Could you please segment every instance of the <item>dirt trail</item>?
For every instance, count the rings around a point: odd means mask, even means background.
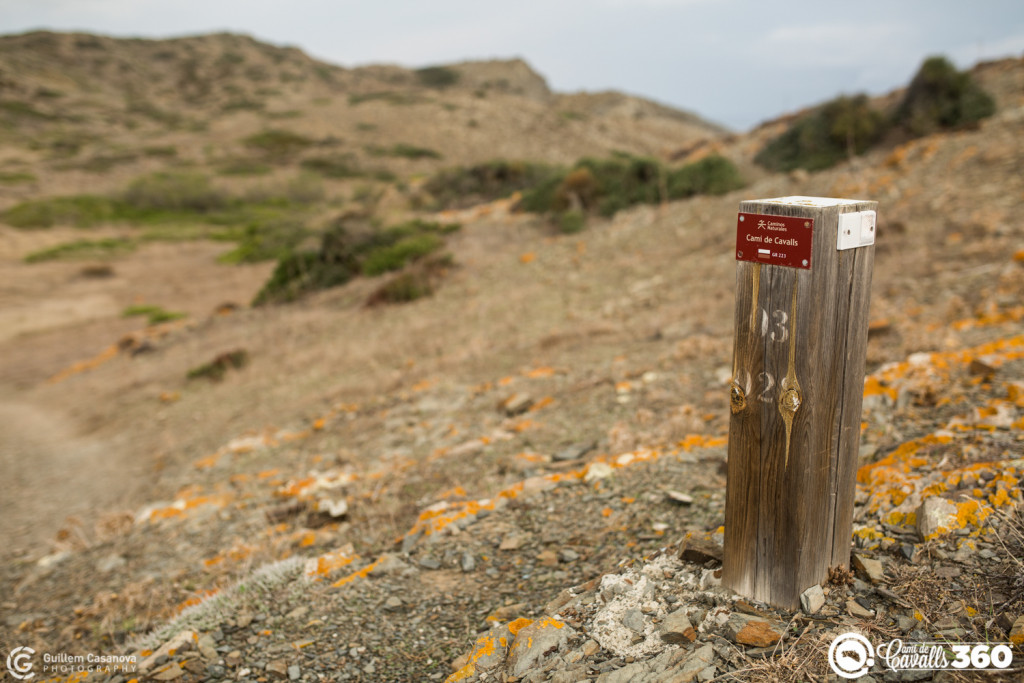
[[[137,485],[136,473],[131,464],[116,457],[118,450],[98,441],[80,436],[72,423],[61,415],[24,402],[14,403],[0,403],[0,466],[5,478],[4,494],[0,499],[0,552],[10,556],[28,553],[35,556],[48,552],[58,531],[71,517],[85,524],[91,511],[119,507],[116,503],[124,498],[125,490]],[[87,536],[92,529],[82,529]]]

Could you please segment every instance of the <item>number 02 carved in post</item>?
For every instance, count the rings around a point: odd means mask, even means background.
[[[788,197],[742,202],[737,220],[737,278],[733,378],[730,388],[730,427],[723,582],[739,594],[787,609],[796,609],[801,592],[827,578],[830,567],[848,566],[850,550],[875,231],[875,202],[811,197]]]

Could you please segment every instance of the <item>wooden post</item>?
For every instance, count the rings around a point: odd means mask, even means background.
[[[867,337],[870,286],[873,264],[876,202],[805,197],[742,201],[737,224],[737,276],[735,332],[728,461],[723,583],[739,594],[786,609],[797,609],[802,591],[827,579],[829,568],[849,565]]]

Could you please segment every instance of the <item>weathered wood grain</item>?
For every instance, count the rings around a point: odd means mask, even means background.
[[[863,202],[826,206],[804,206],[761,200],[740,203],[741,212],[815,219],[811,270],[738,262],[737,269],[736,313],[726,509],[724,583],[740,594],[787,609],[798,608],[800,592],[826,578],[830,567],[849,564],[854,490],[858,450],[873,246],[837,252],[836,233],[839,213],[875,209],[876,202]]]

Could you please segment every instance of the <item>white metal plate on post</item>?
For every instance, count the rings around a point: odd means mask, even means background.
[[[837,246],[837,250],[851,249],[875,244],[876,222],[876,211],[862,211],[839,214]]]

